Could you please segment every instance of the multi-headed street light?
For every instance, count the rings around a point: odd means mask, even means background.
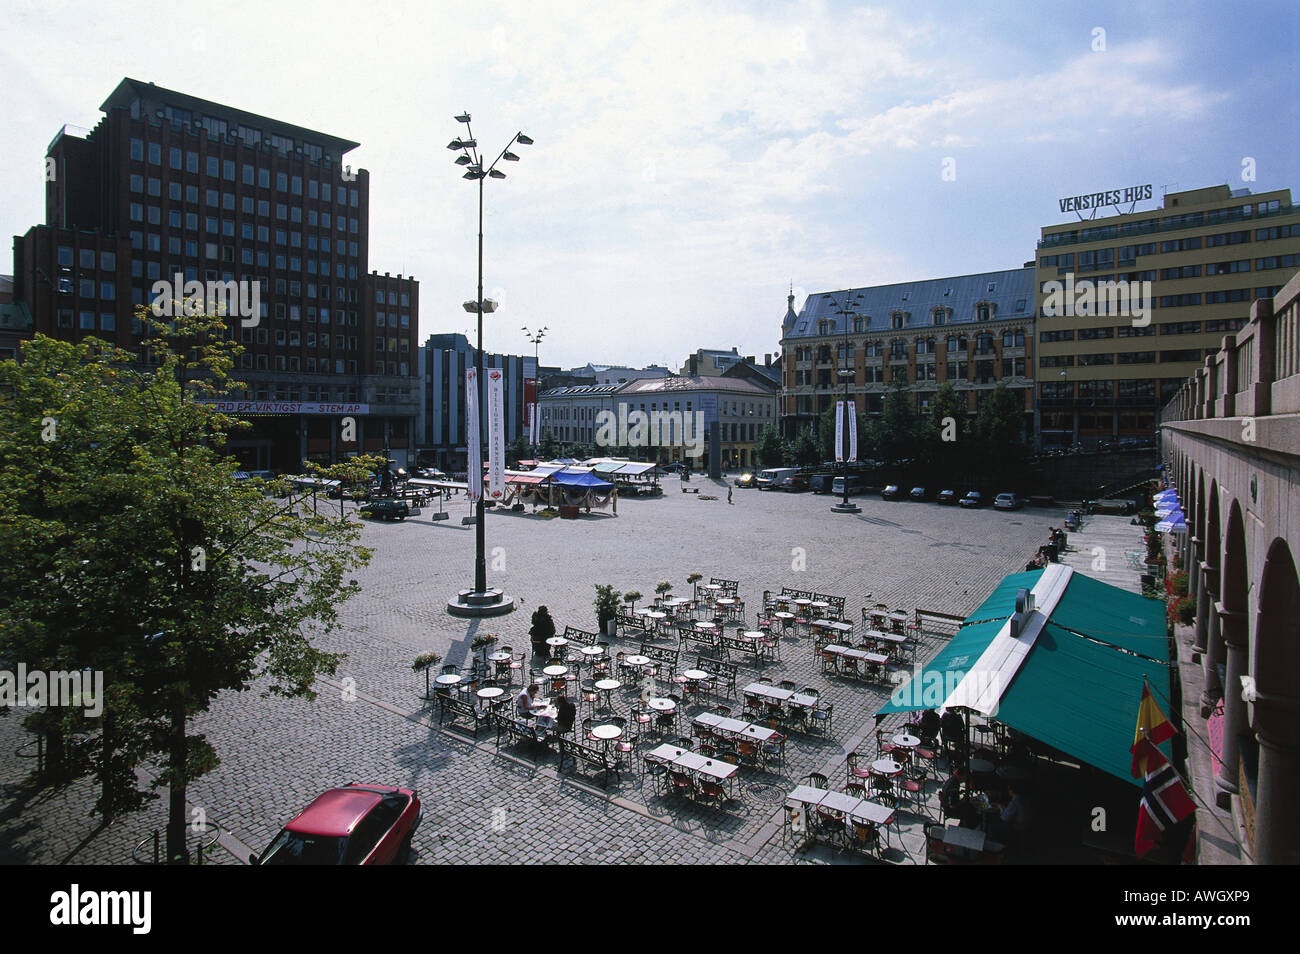
[[[531,145],[534,140],[518,131],[491,165],[485,168],[470,126],[471,115],[466,112],[454,118],[466,126],[466,138],[456,138],[448,144],[448,149],[460,153],[455,160],[456,164],[466,168],[463,178],[479,183],[479,210],[477,298],[464,304],[465,310],[477,314],[476,384],[481,418],[485,417],[483,343],[483,314],[496,311],[496,303],[483,298],[483,183],[486,178],[505,179],[507,174],[495,168],[500,161],[517,161],[519,157],[509,151],[514,144]],[[483,441],[479,440],[478,460],[467,460],[467,479],[477,492],[475,516],[476,548],[475,577],[473,589],[462,590],[446,604],[448,612],[458,616],[480,617],[500,615],[510,612],[515,608],[513,599],[496,588],[488,588],[486,578],[484,504],[482,488],[483,472]]]

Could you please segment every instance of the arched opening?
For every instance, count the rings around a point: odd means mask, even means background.
[[[1300,586],[1293,557],[1286,539],[1276,538],[1269,547],[1261,576],[1259,608],[1251,669],[1255,687],[1252,722],[1258,746],[1256,753],[1242,748],[1241,772],[1244,784],[1240,792],[1248,833],[1253,829],[1255,861],[1261,864],[1300,864],[1300,828],[1295,809],[1300,800],[1300,721],[1296,717],[1296,707],[1300,702]],[[1247,759],[1254,754],[1258,759],[1253,765]]]
[[[1207,735],[1215,744],[1216,801],[1223,809],[1231,806],[1231,796],[1238,793],[1242,749],[1246,750],[1250,763],[1255,761],[1255,743],[1250,733],[1242,680],[1249,672],[1248,639],[1248,596],[1249,582],[1248,559],[1242,512],[1239,501],[1232,499],[1228,517],[1220,573],[1221,595],[1217,609],[1217,626],[1210,628],[1211,654],[1218,664],[1223,703],[1208,716]],[[1222,655],[1217,647],[1222,643]]]

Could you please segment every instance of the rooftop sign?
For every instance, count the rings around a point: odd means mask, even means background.
[[[1129,187],[1119,190],[1113,190],[1062,198],[1057,201],[1061,212],[1094,210],[1094,216],[1096,210],[1106,206],[1124,203],[1135,204],[1139,201],[1152,199],[1153,191],[1151,183]]]

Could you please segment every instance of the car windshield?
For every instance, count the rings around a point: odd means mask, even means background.
[[[269,865],[338,865],[342,864],[347,841],[345,837],[310,835],[283,829],[264,854],[261,863]]]

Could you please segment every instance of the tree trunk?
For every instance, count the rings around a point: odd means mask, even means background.
[[[171,775],[169,794],[169,806],[166,837],[166,850],[168,862],[172,864],[188,864],[189,859],[186,841],[187,818],[186,803],[186,722],[184,712],[173,712],[169,741],[169,768]]]

